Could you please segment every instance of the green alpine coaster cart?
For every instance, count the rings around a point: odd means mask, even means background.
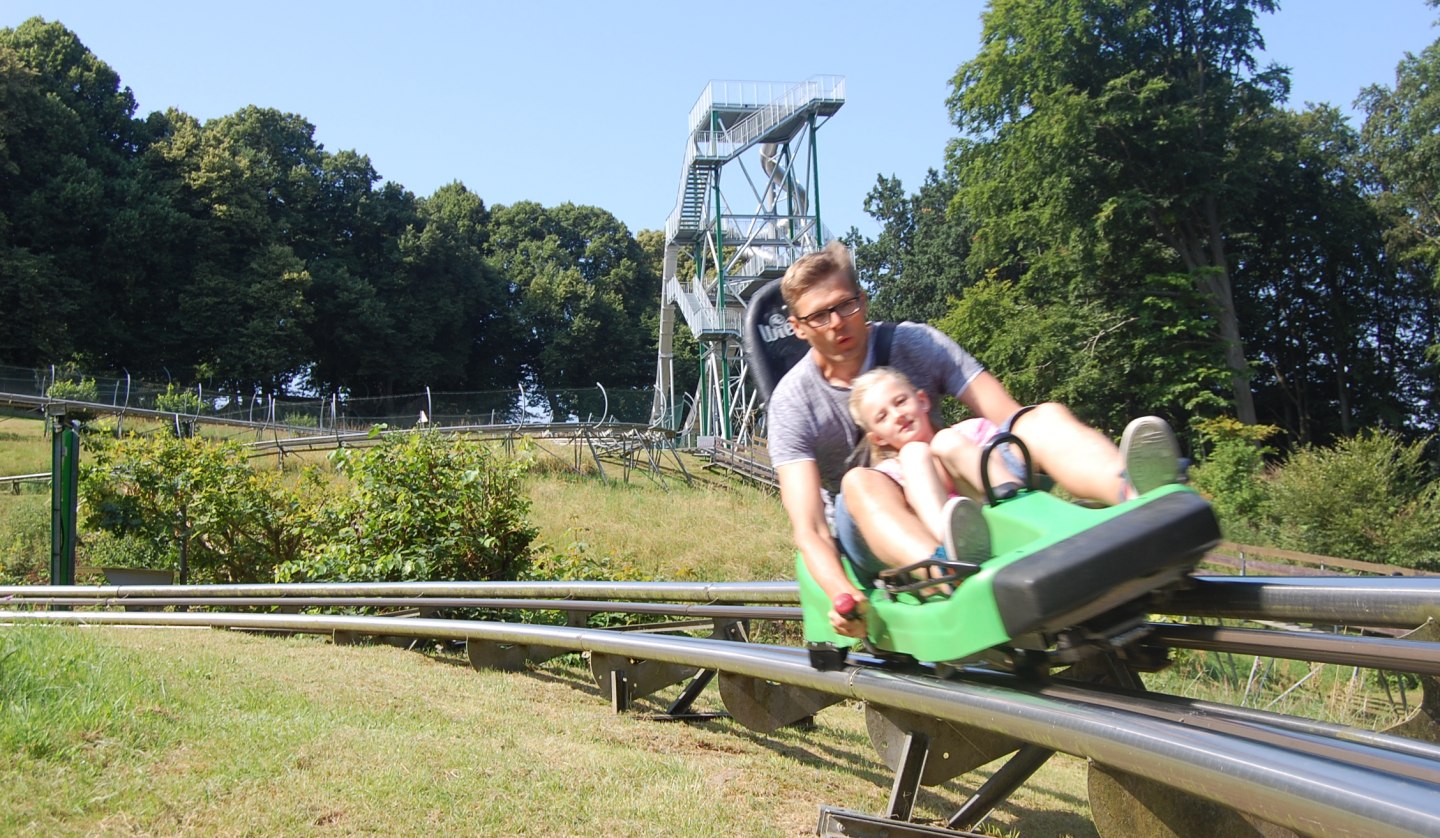
[[[849,649],[856,645],[881,658],[952,664],[983,660],[1020,671],[1047,670],[1098,654],[1113,653],[1136,670],[1156,669],[1166,664],[1169,651],[1146,644],[1148,612],[1162,593],[1183,585],[1202,556],[1220,542],[1219,525],[1209,504],[1186,485],[1167,485],[1110,508],[1092,508],[1065,501],[1037,487],[1028,452],[1019,438],[1005,434],[990,443],[1017,447],[1027,463],[1027,485],[991,486],[988,473],[989,447],[981,461],[987,502],[981,511],[991,532],[992,557],[978,565],[933,559],[884,572],[877,580],[858,580],[847,561],[845,570],[868,601],[866,638],[858,640],[836,634],[828,619],[832,607],[847,611],[848,603],[832,603],[796,555],[796,570],[803,615],[803,632],[813,666],[820,670],[843,667]],[[763,399],[768,399],[780,377],[803,355],[807,345],[791,334],[776,338],[775,322],[783,322],[778,280],[757,291],[750,301],[745,330],[747,362]],[[949,594],[926,593],[948,588]]]

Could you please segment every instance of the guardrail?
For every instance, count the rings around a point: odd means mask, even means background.
[[[770,461],[768,450],[764,443],[739,443],[716,438],[710,460],[706,468],[723,470],[772,489],[778,490],[778,479]]]
[[[1296,575],[1312,575],[1294,572],[1301,568],[1314,568],[1314,575],[1322,575],[1334,569],[1386,576],[1436,576],[1440,574],[1401,566],[1305,553],[1275,548],[1224,542],[1204,558],[1207,563],[1238,568],[1243,576],[1252,568],[1263,575],[1287,575],[1287,571]],[[1291,564],[1277,564],[1263,559],[1277,559]]]
[[[0,486],[10,485],[14,494],[19,494],[21,485],[27,482],[50,482],[52,475],[49,473],[40,473],[36,474],[18,475],[0,477]]]

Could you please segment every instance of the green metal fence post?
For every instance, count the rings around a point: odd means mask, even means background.
[[[51,584],[73,586],[75,577],[75,546],[77,533],[79,436],[73,424],[66,421],[65,413],[52,414],[52,505]]]

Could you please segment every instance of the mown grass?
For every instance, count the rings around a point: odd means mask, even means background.
[[[0,414],[0,476],[42,473],[50,472],[50,449],[44,434],[44,424],[42,420]],[[1,492],[9,489],[0,487]]]
[[[794,553],[788,521],[775,496],[737,483],[723,487],[701,482],[692,490],[672,481],[666,488],[646,481],[600,483],[593,478],[554,475],[531,479],[527,488],[533,504],[531,517],[540,531],[539,540],[548,549],[562,550],[577,542],[632,566],[643,576],[678,581],[728,581],[794,579]]]
[[[870,750],[859,708],[845,705],[821,713],[816,729],[760,736],[726,721],[683,726],[612,713],[587,672],[573,657],[528,673],[475,672],[453,655],[408,652],[385,646],[336,647],[315,638],[276,638],[217,631],[105,630],[0,627],[0,744],[0,833],[24,835],[404,833],[507,835],[811,835],[821,802],[879,812],[888,793],[889,773]],[[1057,759],[996,815],[994,831],[1038,836],[1093,835],[1084,798],[1084,764]],[[920,798],[918,813],[941,818],[988,774],[982,770]],[[658,709],[676,689],[639,709]]]
[[[475,673],[457,656],[412,654],[387,647],[335,647],[312,638],[283,639],[218,632],[30,629],[0,628],[0,834],[274,834],[375,832],[550,835],[810,835],[821,802],[877,813],[884,807],[891,775],[871,751],[859,707],[842,705],[822,712],[817,730],[759,736],[726,721],[688,727],[613,715],[581,664],[561,660],[527,674]],[[658,483],[639,475],[605,484],[551,467],[529,478],[539,549],[564,552],[575,545],[643,578],[716,580],[793,579],[793,553],[785,517],[773,493],[702,477],[692,489],[671,474]],[[1084,763],[1061,757],[1048,766],[996,814],[992,831],[1030,836],[1091,835]],[[1277,666],[1247,695],[1251,658],[1179,653],[1177,666],[1145,680],[1156,690],[1261,708],[1307,672],[1304,664]],[[1389,723],[1383,712],[1356,703],[1378,694],[1373,683],[1354,683],[1349,670],[1331,667],[1271,709],[1373,727]],[[30,532],[20,550],[45,549],[48,494],[0,494],[0,533]],[[920,815],[943,818],[988,775],[982,769],[921,797]],[[49,454],[35,422],[35,439],[0,440],[0,451],[29,446]],[[678,687],[641,708],[661,709]],[[719,709],[713,687],[701,704]]]

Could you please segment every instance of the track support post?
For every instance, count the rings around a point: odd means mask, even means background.
[[[890,797],[887,803],[886,817],[894,820],[909,821],[911,817],[929,752],[929,739],[925,734],[913,731],[906,733],[901,747],[900,764],[897,770]]]

